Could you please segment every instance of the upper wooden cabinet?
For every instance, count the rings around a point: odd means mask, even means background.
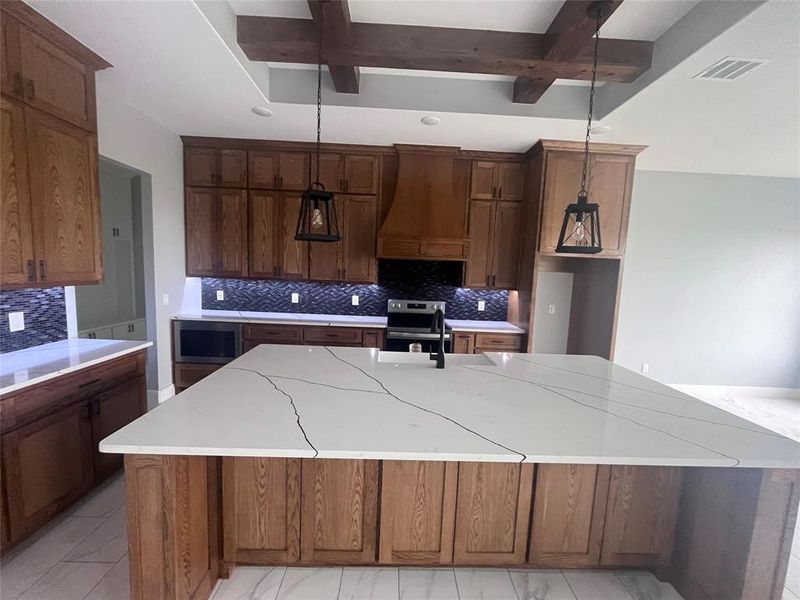
[[[302,279],[308,277],[309,242],[296,242],[294,238],[299,214],[300,200],[298,195],[294,194],[255,190],[250,192],[249,201],[249,268],[246,274],[251,277],[266,278]]]
[[[213,186],[243,188],[247,187],[247,155],[245,150],[186,147],[184,153],[185,165],[184,169],[186,186]]]
[[[363,155],[346,155],[344,161],[344,191],[349,194],[373,194],[377,193],[379,168],[378,170],[378,158],[375,156]]]
[[[523,205],[517,202],[481,200],[472,200],[470,204],[469,231],[470,245],[465,274],[465,287],[480,288],[516,289],[523,216]]]
[[[471,198],[478,200],[498,199],[512,201],[521,201],[523,196],[523,164],[514,162],[499,162],[479,160],[473,160],[472,168]]]
[[[249,188],[297,191],[305,190],[308,186],[309,178],[310,155],[305,152],[274,151],[260,150],[252,150],[248,152],[249,172]]]
[[[208,188],[187,188],[185,204],[186,242],[187,253],[186,258],[187,276],[247,276],[247,193],[243,190],[232,190]]]

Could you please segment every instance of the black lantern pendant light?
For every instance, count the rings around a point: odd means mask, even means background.
[[[599,31],[603,18],[609,14],[609,2],[599,1],[591,4],[587,10],[588,16],[595,18],[595,35],[593,59],[593,66],[589,99],[589,106],[582,171],[581,185],[576,202],[568,205],[565,212],[556,249],[557,253],[590,254],[596,254],[602,251],[599,215],[599,205],[588,201],[587,176],[589,160],[589,146],[598,59],[599,37]]]
[[[317,101],[316,169],[314,182],[302,193],[300,210],[295,239],[300,241],[335,242],[342,240],[334,201],[334,193],[325,190],[324,185],[319,181],[320,165],[321,109],[322,39],[324,7],[321,2],[320,9],[318,48]]]

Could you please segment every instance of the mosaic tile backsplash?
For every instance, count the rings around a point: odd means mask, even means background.
[[[46,289],[26,289],[10,291],[0,291],[0,353],[15,351],[68,338],[64,288],[48,288]],[[8,312],[24,311],[25,330],[11,333],[9,329]]]
[[[202,278],[202,309],[350,315],[385,316],[389,298],[400,299],[442,300],[446,302],[447,318],[496,321],[506,321],[508,290],[474,290],[460,287],[462,265],[458,263],[423,261],[386,261],[380,261],[378,285],[264,280],[243,280]],[[300,293],[300,303],[291,304],[291,292]],[[216,301],[216,290],[224,290],[225,301]],[[479,312],[476,305],[480,299],[486,302],[485,311]],[[350,299],[354,295],[359,295],[359,306],[353,306]]]

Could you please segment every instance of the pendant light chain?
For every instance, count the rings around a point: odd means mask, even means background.
[[[315,182],[319,184],[320,178],[320,154],[321,132],[321,116],[322,94],[321,86],[322,72],[322,38],[324,14],[325,11],[323,2],[319,2],[319,21],[318,44],[318,58],[317,81],[317,119],[316,142],[316,165]]]
[[[601,26],[602,16],[602,10],[598,10],[595,25],[595,33],[592,74],[589,98],[589,104],[585,142],[582,172],[581,184],[579,196],[584,198],[588,195],[586,186],[589,156],[589,145],[593,114],[593,108],[599,49],[599,31]]]

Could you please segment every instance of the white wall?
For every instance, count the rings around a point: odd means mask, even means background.
[[[641,171],[636,171],[620,307],[615,362],[639,372],[643,363],[649,363],[649,376],[665,383],[740,386],[800,387],[800,183],[799,179]]]
[[[149,174],[142,185],[151,184],[153,230],[151,239],[145,225],[144,238],[145,273],[154,273],[152,282],[145,278],[148,330],[148,338],[156,343],[155,352],[150,355],[148,388],[160,390],[162,396],[168,393],[172,383],[171,362],[170,316],[181,308],[185,276],[182,145],[179,136],[148,117],[138,112],[98,81],[97,89],[99,153],[103,156]],[[150,215],[148,206],[144,206],[145,223]],[[163,298],[167,294],[170,304],[164,305]]]

